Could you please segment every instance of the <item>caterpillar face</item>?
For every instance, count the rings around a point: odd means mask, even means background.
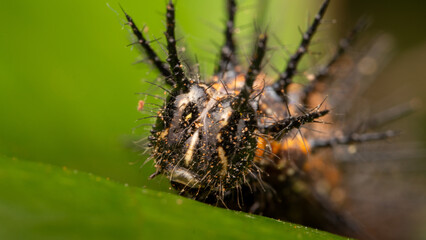
[[[164,79],[167,88],[157,85],[168,93],[163,105],[156,113],[156,122],[152,130],[148,145],[157,170],[151,177],[161,174],[167,177],[180,194],[214,205],[263,215],[306,225],[353,237],[367,238],[365,232],[339,208],[339,204],[344,203],[346,194],[341,185],[342,175],[339,166],[339,160],[329,151],[344,146],[350,154],[356,154],[358,145],[367,142],[384,140],[395,136],[397,132],[374,130],[414,110],[412,104],[404,104],[369,117],[356,124],[350,124],[342,117],[349,114],[354,102],[362,91],[360,85],[376,71],[377,67],[368,68],[366,64],[376,66],[383,60],[386,38],[380,38],[356,56],[348,53],[360,31],[366,26],[362,20],[342,39],[329,59],[306,75],[309,81],[303,86],[293,82],[300,61],[309,51],[310,43],[318,28],[329,4],[329,0],[323,2],[311,24],[305,32],[296,51],[290,57],[287,64],[275,79],[262,71],[265,63],[264,58],[267,53],[268,34],[264,32],[258,35],[246,70],[241,66],[238,55],[237,44],[234,39],[236,6],[236,0],[227,0],[228,19],[224,31],[225,41],[219,52],[219,60],[212,76],[201,76],[190,67],[185,67],[178,56],[175,34],[175,10],[172,1],[167,4],[165,37],[167,44],[167,57],[165,62],[160,58],[129,15],[125,15],[139,46]],[[326,99],[331,108],[327,109],[324,105]],[[332,91],[332,86],[339,89],[338,93]]]
[[[158,129],[153,135],[152,141],[153,147],[153,153],[156,159],[157,171],[169,177],[172,183],[182,187],[203,189],[207,188],[214,191],[222,191],[242,183],[252,166],[254,151],[256,144],[256,140],[252,133],[256,129],[255,112],[250,105],[243,113],[234,108],[236,96],[235,94],[218,91],[211,86],[196,83],[191,85],[186,93],[179,94],[166,105],[157,123]]]

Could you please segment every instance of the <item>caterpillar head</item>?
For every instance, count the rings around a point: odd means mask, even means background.
[[[216,191],[222,191],[239,185],[243,182],[246,175],[251,171],[256,144],[254,133],[256,129],[255,111],[249,103],[243,108],[238,108],[238,95],[220,91],[208,85],[195,83],[189,86],[187,91],[171,98],[169,102],[160,113],[156,126],[156,130],[151,137],[157,172],[168,176],[174,186],[180,189],[186,188],[205,189]]]

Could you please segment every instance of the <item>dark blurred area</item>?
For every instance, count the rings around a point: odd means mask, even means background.
[[[395,0],[389,0],[385,2],[381,1],[374,1],[360,0],[354,1],[346,0],[342,0],[345,7],[345,11],[349,19],[355,19],[363,15],[372,16],[374,23],[371,28],[378,30],[381,30],[389,33],[397,38],[399,50],[407,50],[415,46],[424,45],[426,40],[426,32],[422,26],[426,23],[426,2],[419,0],[411,0],[403,2]]]
[[[398,160],[386,161],[352,166],[352,176],[357,172],[370,172],[373,177],[358,185],[355,191],[359,194],[352,203],[357,205],[359,213],[353,213],[354,217],[363,222],[368,230],[376,233],[379,239],[426,239],[426,177],[426,158],[425,154],[426,130],[426,113],[425,109],[426,97],[424,93],[426,89],[426,32],[423,27],[426,22],[426,2],[415,0],[403,2],[394,0],[386,1],[371,1],[363,0],[353,1],[345,0],[341,2],[343,12],[337,11],[338,25],[341,31],[354,22],[361,16],[365,15],[372,19],[372,23],[368,31],[369,34],[384,33],[393,38],[394,44],[393,56],[391,60],[365,95],[366,101],[370,103],[369,107],[378,110],[415,99],[420,102],[417,111],[409,116],[386,127],[403,131],[401,135],[392,148],[387,150],[391,160],[397,152],[406,151]],[[367,203],[361,199],[368,199]],[[374,171],[370,169],[379,169]]]

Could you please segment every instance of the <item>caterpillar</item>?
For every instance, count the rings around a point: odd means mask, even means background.
[[[276,77],[270,76],[263,71],[266,63],[265,58],[271,51],[268,47],[269,33],[261,30],[254,41],[254,47],[245,68],[243,64],[235,37],[237,5],[237,0],[227,0],[227,20],[224,30],[225,40],[220,49],[212,76],[201,76],[200,71],[183,61],[178,50],[175,32],[175,6],[171,0],[166,6],[166,27],[165,36],[167,57],[163,60],[130,15],[123,10],[127,23],[136,39],[135,43],[162,77],[162,82],[152,84],[164,90],[168,94],[154,116],[156,120],[152,127],[148,145],[156,170],[149,178],[162,175],[168,178],[172,187],[181,195],[220,207],[262,215],[329,231],[344,236],[369,239],[374,235],[347,214],[342,207],[346,201],[347,192],[342,183],[344,177],[341,166],[344,157],[354,156],[364,144],[383,142],[398,135],[396,130],[377,130],[389,123],[400,118],[413,111],[414,107],[412,102],[402,104],[353,122],[349,121],[355,102],[363,90],[361,82],[373,79],[386,55],[387,37],[379,37],[355,54],[350,50],[354,48],[358,37],[367,24],[362,19],[338,43],[335,50],[326,62],[306,73],[307,83],[301,85],[293,80],[299,74],[299,65],[303,57],[308,54],[313,39],[326,13],[331,0],[324,0],[313,20],[303,34],[297,49]],[[337,154],[340,149],[345,154]]]

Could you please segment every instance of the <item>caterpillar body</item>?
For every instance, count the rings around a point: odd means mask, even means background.
[[[175,7],[171,0],[167,5],[165,33],[167,56],[163,61],[130,16],[125,13],[128,24],[147,58],[163,78],[165,82],[155,84],[168,93],[163,105],[156,114],[156,121],[152,128],[148,146],[157,171],[150,176],[164,175],[170,180],[171,184],[181,195],[214,205],[257,214],[314,227],[347,236],[367,239],[371,237],[367,231],[343,211],[340,206],[345,202],[346,191],[342,186],[342,175],[339,158],[332,150],[343,146],[348,155],[357,153],[358,145],[369,142],[385,141],[397,135],[397,131],[376,129],[412,111],[414,104],[408,103],[384,111],[358,122],[356,126],[350,125],[343,116],[348,113],[362,90],[358,83],[375,73],[386,49],[387,38],[379,38],[356,56],[349,52],[359,34],[366,25],[365,21],[360,21],[339,43],[328,61],[307,74],[308,82],[303,85],[294,82],[301,59],[308,53],[311,42],[330,4],[330,0],[323,1],[310,25],[303,34],[299,45],[277,77],[268,76],[264,71],[265,57],[268,53],[268,32],[258,33],[246,70],[241,64],[235,34],[235,17],[237,10],[236,0],[227,0],[227,20],[224,32],[225,37],[214,72],[211,77],[202,76],[195,70],[182,62],[178,52],[175,34]]]

